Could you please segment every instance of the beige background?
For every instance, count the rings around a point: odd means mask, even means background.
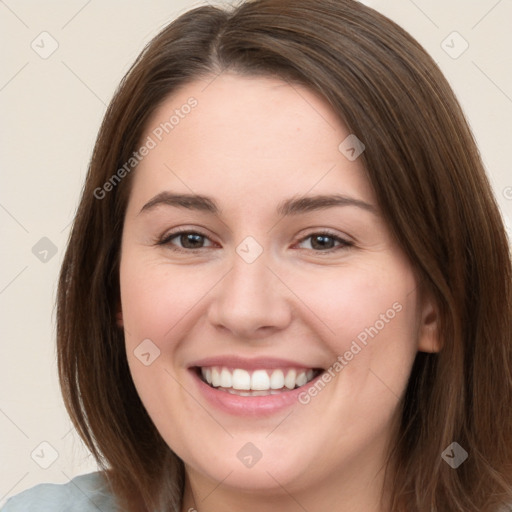
[[[26,1],[20,0],[0,0],[0,28],[3,65],[0,72],[1,166],[0,212],[1,234],[0,299],[2,335],[0,365],[0,505],[10,496],[41,482],[65,482],[75,475],[93,470],[96,466],[71,428],[60,398],[56,374],[53,309],[58,271],[99,123],[116,86],[136,56],[156,32],[180,13],[202,3],[185,0],[153,0],[146,2],[111,0]],[[510,28],[512,5],[511,0],[365,0],[368,4],[395,20],[419,40],[438,63],[457,93],[473,129],[510,232],[512,213],[512,176],[510,162],[512,107],[512,38]],[[39,54],[51,50],[53,44],[59,46],[53,54],[44,59]],[[44,237],[49,238],[56,252],[53,256],[48,241],[39,242]],[[470,47],[457,58],[452,58],[465,47],[465,40]]]

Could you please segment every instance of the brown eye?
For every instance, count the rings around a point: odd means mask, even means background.
[[[324,232],[320,233],[313,233],[302,239],[300,243],[310,240],[310,247],[305,248],[318,252],[329,252],[348,247],[353,246],[352,242],[345,240],[338,236],[328,232]]]
[[[176,231],[167,235],[157,243],[161,245],[169,246],[173,250],[185,252],[191,252],[195,250],[200,250],[209,247],[203,244],[210,239],[207,236],[199,232],[182,230],[180,231]],[[210,246],[212,245],[210,240]]]
[[[177,236],[183,248],[192,249],[201,248],[202,243],[204,243],[204,238],[202,235],[195,233],[188,233],[186,234],[181,234]]]

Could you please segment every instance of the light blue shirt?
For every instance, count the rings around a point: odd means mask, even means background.
[[[99,471],[78,476],[64,484],[39,484],[8,499],[0,512],[119,512],[114,496],[109,492],[105,479]]]
[[[66,484],[40,484],[22,492],[7,500],[0,512],[120,512],[113,495],[108,491],[105,479],[99,471],[75,477]],[[512,511],[512,503],[510,508],[503,509],[503,512]]]

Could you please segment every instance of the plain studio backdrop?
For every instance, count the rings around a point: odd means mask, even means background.
[[[1,167],[0,211],[1,233],[0,300],[1,313],[0,428],[0,506],[12,495],[41,482],[63,483],[76,475],[95,470],[96,465],[71,426],[60,395],[56,369],[54,306],[58,273],[98,128],[115,88],[146,43],[174,18],[191,8],[206,3],[187,0],[154,0],[145,3],[125,0],[78,0],[58,1],[0,0],[0,28],[3,65],[0,72],[1,138]],[[365,0],[366,4],[385,14],[407,30],[422,44],[438,64],[456,92],[473,130],[510,234],[512,214],[512,175],[510,161],[512,127],[512,34],[510,28],[512,1],[506,0]]]

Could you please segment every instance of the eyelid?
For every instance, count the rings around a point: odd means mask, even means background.
[[[321,236],[327,236],[332,238],[336,241],[340,243],[340,245],[329,249],[324,250],[304,249],[319,254],[327,254],[341,250],[350,248],[355,245],[353,241],[349,240],[327,228],[313,228],[308,233],[303,235],[294,242],[294,245],[300,244],[314,235]],[[181,227],[174,230],[157,239],[155,243],[160,246],[171,245],[170,241],[182,234],[196,234],[201,236],[208,240],[213,244],[215,244],[207,234],[196,228]],[[176,246],[172,246],[173,251],[184,253],[196,253],[212,247],[204,247],[192,249],[186,249]]]
[[[301,237],[294,245],[297,245],[314,236],[328,236],[341,244],[339,246],[328,249],[321,251],[310,249],[310,251],[320,254],[327,254],[338,251],[342,249],[347,249],[355,245],[353,241],[338,234],[334,232],[329,229],[323,228],[316,228]]]
[[[214,243],[208,235],[199,229],[195,228],[189,228],[185,227],[183,228],[177,228],[167,233],[161,237],[156,240],[156,245],[162,245],[160,246],[171,245],[170,241],[178,236],[182,234],[196,234],[201,236],[207,239],[211,242]],[[175,246],[174,245],[173,250],[180,252],[184,252],[191,253],[203,250],[207,248],[185,249]]]

